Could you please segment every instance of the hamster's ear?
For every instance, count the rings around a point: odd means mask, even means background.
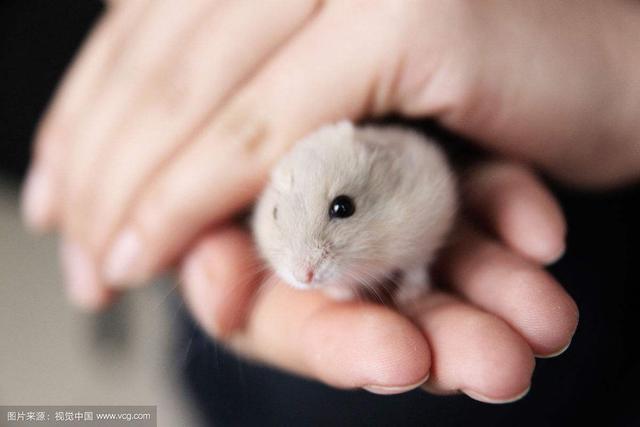
[[[293,185],[293,172],[291,168],[279,166],[274,169],[271,174],[271,180],[274,187],[281,191],[287,191],[292,189]]]
[[[340,138],[353,139],[355,132],[355,126],[351,121],[347,120],[342,120],[332,125],[332,129],[336,136]]]
[[[352,140],[355,134],[355,127],[351,121],[343,120],[332,124],[328,124],[321,127],[307,136],[304,140],[307,141],[313,141],[314,145],[317,141],[338,140]]]

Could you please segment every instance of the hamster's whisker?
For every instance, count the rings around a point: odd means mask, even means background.
[[[269,277],[265,273],[269,272],[269,275],[273,275],[268,264],[259,259],[257,261],[249,264],[248,267],[231,279],[230,280],[234,282],[224,297],[227,298],[234,296],[235,294],[244,290],[250,283],[255,282],[254,289],[254,293],[258,290],[264,281],[263,276]],[[185,278],[180,277],[180,282],[184,283]],[[215,280],[214,278],[211,284],[215,287]]]
[[[351,271],[345,271],[344,274],[352,280],[357,283],[364,288],[369,291],[373,294],[375,294],[376,298],[379,299],[379,297],[375,291],[371,286],[370,284],[365,281],[359,276],[353,272]],[[356,293],[359,299],[363,301],[367,301],[367,298],[364,298],[360,293]]]
[[[377,284],[374,277],[369,275],[374,281],[370,283],[366,278],[361,275],[363,272],[354,268],[345,273],[348,274],[350,278],[354,280],[360,284],[366,289],[382,304],[384,304],[384,299],[379,292]]]
[[[387,298],[382,301],[383,305],[393,307],[393,295],[401,285],[394,277],[392,272],[381,269],[369,268],[365,266],[358,266],[358,273],[369,277],[374,281],[376,293],[381,291]]]
[[[388,290],[384,279],[384,275],[377,276],[369,272],[364,268],[361,273],[371,278],[374,282],[374,286],[376,294],[381,290],[385,292],[389,293],[389,288]],[[381,303],[386,306],[386,301],[384,298],[380,298]]]
[[[383,280],[384,285],[387,290],[388,291],[393,294],[393,293],[397,292],[398,288],[404,285],[401,284],[403,283],[399,283],[394,276],[395,275],[391,272],[385,272],[384,274],[383,272],[384,282]]]

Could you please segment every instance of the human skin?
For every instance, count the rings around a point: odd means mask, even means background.
[[[400,391],[426,377],[429,390],[446,393],[460,390],[486,401],[505,401],[522,393],[530,379],[534,354],[553,354],[567,345],[577,322],[575,305],[542,267],[563,253],[564,223],[557,204],[528,168],[500,161],[479,166],[469,173],[467,200],[474,224],[482,223],[486,233],[468,226],[464,240],[442,256],[443,271],[454,292],[425,302],[420,312],[401,315],[383,307],[334,305],[313,294],[292,293],[276,285],[254,295],[261,276],[247,277],[246,269],[255,262],[249,236],[228,221],[255,198],[270,167],[297,138],[326,122],[395,113],[415,117],[429,116],[493,151],[524,161],[567,183],[603,187],[635,179],[640,161],[635,115],[640,99],[639,75],[633,52],[639,52],[640,4],[630,1],[455,1],[361,2],[298,0],[278,3],[192,0],[188,2],[138,0],[112,5],[71,69],[40,128],[24,200],[26,222],[36,229],[55,229],[65,237],[64,253],[70,296],[86,307],[105,306],[118,288],[143,282],[179,259],[185,259],[183,292],[198,320],[212,335],[227,339],[238,351],[278,366],[340,386],[376,385]],[[311,342],[331,331],[337,341],[331,355],[336,365],[313,365],[296,345],[301,336]],[[353,319],[372,319],[381,333],[368,342],[354,340],[363,330],[342,331],[337,325]],[[372,362],[366,376],[356,377],[347,368],[355,356],[385,355],[383,364]],[[487,378],[489,361],[506,365],[504,378]],[[497,292],[508,285],[523,292],[539,292],[535,302],[521,294]],[[460,361],[457,345],[479,343],[465,353],[477,355]],[[471,323],[477,341],[456,333]],[[282,306],[296,306],[296,311],[272,315]],[[482,357],[489,342],[496,359]],[[403,338],[385,342],[385,332]],[[305,326],[287,334],[283,327]],[[223,292],[233,282],[234,292]]]

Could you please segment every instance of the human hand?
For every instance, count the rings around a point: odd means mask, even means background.
[[[529,388],[535,356],[550,357],[563,351],[569,344],[577,323],[577,307],[562,288],[544,269],[539,256],[539,242],[531,236],[556,244],[557,254],[563,249],[564,221],[558,206],[542,184],[526,168],[501,161],[477,165],[466,174],[463,190],[467,223],[458,232],[453,244],[443,252],[438,264],[438,284],[447,287],[427,295],[406,313],[399,313],[390,307],[366,302],[336,302],[320,292],[294,290],[263,271],[248,231],[230,223],[202,237],[187,257],[182,268],[180,289],[191,312],[204,330],[242,355],[334,386],[347,388],[362,387],[374,393],[389,394],[400,393],[422,385],[428,391],[441,394],[463,392],[480,401],[498,403],[512,401],[524,395]]]
[[[221,224],[253,198],[273,161],[297,138],[324,122],[393,112],[437,117],[441,122],[491,148],[528,160],[565,181],[596,185],[618,183],[635,175],[638,162],[635,121],[637,80],[631,53],[637,51],[638,6],[632,2],[567,1],[563,2],[489,2],[380,2],[379,7],[363,9],[357,3],[296,1],[280,10],[257,10],[255,3],[161,2],[126,2],[117,5],[75,68],[43,125],[31,183],[26,199],[27,216],[34,226],[58,226],[72,243],[67,251],[72,283],[81,284],[87,302],[101,306],[108,298],[103,283],[123,284],[145,280],[182,254],[188,243],[210,223]],[[536,235],[529,226],[523,233],[539,247],[524,252],[511,234],[500,238],[531,260],[552,259],[560,253],[557,234]],[[250,52],[237,49],[238,45],[252,46]],[[226,245],[218,257],[232,252]],[[102,100],[88,109],[88,100]],[[557,322],[551,333],[562,333]]]
[[[221,222],[252,201],[270,167],[295,139],[327,121],[391,112],[436,117],[445,125],[477,139],[486,146],[532,162],[559,177],[575,182],[600,184],[619,181],[635,174],[640,163],[635,115],[640,77],[632,66],[640,38],[636,37],[640,13],[638,3],[621,1],[515,2],[426,1],[361,3],[351,2],[283,1],[278,8],[266,2],[138,1],[117,3],[99,25],[66,80],[41,127],[24,203],[27,221],[36,228],[56,227],[63,232],[73,261],[86,280],[117,285],[142,282],[165,268],[206,225]]]
[[[327,121],[393,112],[416,116],[435,116],[445,125],[493,149],[524,159],[567,181],[599,185],[619,182],[635,175],[640,164],[637,143],[638,74],[633,67],[639,41],[640,5],[633,1],[470,1],[353,2],[301,0],[284,1],[276,8],[271,2],[190,1],[186,2],[140,0],[118,3],[107,13],[73,67],[43,123],[25,195],[25,217],[34,228],[57,228],[64,236],[69,269],[74,283],[92,283],[91,287],[140,283],[167,267],[207,225],[223,222],[254,199],[270,167],[294,140]]]

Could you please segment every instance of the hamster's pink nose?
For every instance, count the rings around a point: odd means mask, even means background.
[[[314,277],[314,273],[313,270],[309,270],[311,269],[307,270],[305,278],[306,279],[305,283],[310,283],[312,282]]]
[[[302,283],[309,284],[313,281],[314,277],[314,273],[313,269],[309,268],[304,270],[296,272],[294,276],[298,281]]]

